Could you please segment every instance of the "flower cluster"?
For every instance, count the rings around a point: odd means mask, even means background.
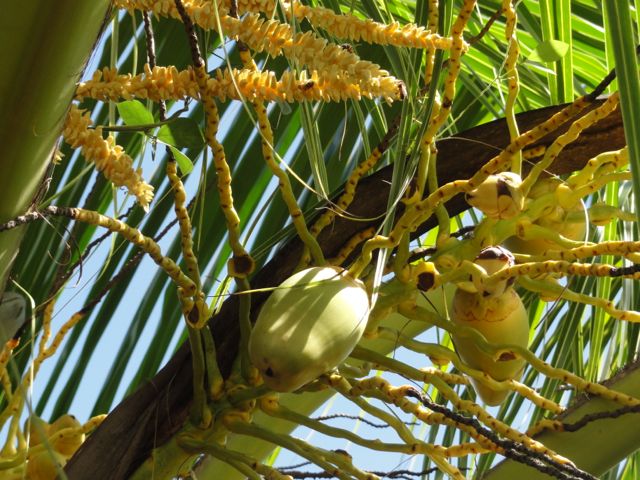
[[[421,26],[414,24],[400,25],[397,21],[387,24],[376,22],[370,19],[361,19],[351,15],[340,15],[329,9],[320,7],[311,7],[297,2],[285,3],[286,15],[292,15],[299,20],[305,18],[316,27],[322,28],[337,38],[354,41],[364,41],[371,44],[388,45],[417,48],[427,48],[450,49],[452,45],[451,39],[442,37]]]
[[[138,98],[149,99],[155,101],[184,99],[188,97],[197,98],[199,94],[198,86],[192,68],[180,71],[174,67],[156,67],[152,69],[145,64],[144,73],[134,76],[130,74],[118,74],[117,70],[107,67],[94,71],[91,80],[78,84],[76,91],[76,98],[80,100],[84,98],[91,98],[102,101]]]
[[[403,84],[392,76],[374,77],[356,84],[338,76],[329,77],[314,71],[310,76],[304,71],[298,74],[290,71],[284,72],[279,80],[271,70],[262,72],[245,69],[226,69],[215,71],[207,83],[207,95],[218,98],[223,101],[228,98],[235,99],[293,102],[308,101],[343,101],[349,99],[373,98],[377,97],[389,102],[403,98],[404,93]],[[76,91],[76,99],[91,98],[103,101],[135,98],[148,99],[153,101],[186,99],[187,97],[198,98],[199,94],[198,86],[192,68],[180,71],[173,67],[156,67],[152,69],[145,65],[144,73],[134,76],[130,74],[117,75],[114,70],[107,68],[95,72],[91,80],[79,84]]]
[[[388,72],[372,62],[362,60],[350,50],[329,42],[310,31],[294,34],[290,25],[273,20],[265,20],[257,15],[249,14],[239,20],[229,17],[224,17],[222,25],[225,33],[242,41],[253,50],[257,52],[265,51],[274,57],[282,54],[288,58],[319,72],[324,75],[338,77],[356,83],[362,82],[377,77],[389,77]]]
[[[146,209],[153,197],[153,187],[142,180],[141,169],[134,170],[132,158],[124,152],[121,146],[116,145],[113,137],[109,136],[106,140],[102,137],[102,130],[100,126],[94,129],[89,128],[92,122],[89,114],[72,104],[64,126],[63,135],[67,143],[74,148],[80,148],[86,160],[94,162],[98,170],[102,172],[107,178],[117,186],[125,187],[135,196],[142,207]]]
[[[326,76],[334,76],[353,83],[361,83],[377,77],[389,77],[388,72],[372,62],[360,59],[356,54],[338,45],[329,42],[310,31],[294,34],[291,25],[274,20],[267,20],[252,12],[239,19],[225,15],[226,7],[220,8],[213,3],[200,0],[183,1],[185,9],[195,24],[205,29],[218,30],[220,26],[224,34],[244,42],[248,47],[257,52],[264,51],[273,56],[283,55],[294,61]],[[115,0],[114,6],[131,10],[148,10],[159,16],[181,19],[173,0]],[[375,38],[381,34],[368,34],[369,38]],[[392,30],[399,30],[393,26]],[[255,6],[255,2],[250,3]]]

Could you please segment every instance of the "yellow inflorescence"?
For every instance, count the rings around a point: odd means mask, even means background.
[[[301,65],[305,65],[311,70],[317,70],[329,76],[338,76],[356,82],[365,82],[374,77],[385,77],[393,83],[395,79],[377,65],[371,62],[363,60],[350,51],[319,37],[312,32],[294,33],[291,25],[274,20],[267,20],[256,14],[249,13],[240,20],[225,14],[224,10],[217,11],[214,3],[201,0],[183,1],[186,12],[196,25],[208,30],[222,28],[222,33],[243,42],[252,50],[258,52],[264,51],[273,56],[283,55]],[[173,0],[116,0],[113,5],[122,9],[150,11],[159,16],[181,19]]]
[[[131,157],[125,153],[122,147],[115,144],[114,138],[110,136],[105,140],[102,136],[101,126],[94,129],[89,128],[92,123],[90,115],[73,104],[70,110],[64,127],[63,134],[66,142],[74,148],[81,148],[82,153],[87,161],[92,161],[101,172],[112,182],[117,186],[126,187],[131,194],[135,195],[138,201],[143,208],[147,209],[153,197],[153,187],[143,181],[141,175],[141,168],[134,169]]]
[[[423,49],[427,48],[450,49],[452,44],[451,39],[442,37],[423,27],[413,24],[400,25],[397,21],[387,24],[376,22],[370,19],[361,19],[351,15],[340,15],[329,9],[320,7],[312,7],[296,2],[285,3],[285,12],[290,17],[292,10],[294,16],[299,20],[306,18],[313,25],[323,29],[338,38],[375,44],[419,48]]]
[[[442,37],[421,26],[410,24],[401,25],[395,22],[389,24],[381,23],[368,19],[362,19],[350,14],[338,14],[327,8],[306,6],[298,2],[284,2],[283,6],[288,17],[292,14],[299,20],[306,18],[314,25],[323,29],[340,39],[378,44],[416,48],[427,48],[450,49],[451,39]],[[178,19],[173,0],[116,0],[112,3],[117,7],[130,10],[148,10],[159,16],[170,16]],[[184,7],[198,25],[204,28],[216,28],[215,15],[215,7],[211,1],[201,0],[184,0]],[[275,10],[277,3],[273,0],[238,0],[237,5],[238,13],[265,13],[270,16]],[[218,14],[225,23],[229,12],[229,0],[217,1]]]
[[[243,98],[249,101],[257,100],[290,102],[313,101],[343,101],[351,99],[359,100],[363,98],[383,98],[387,103],[404,98],[401,83],[393,77],[371,77],[356,84],[339,76],[331,76],[313,71],[311,75],[304,71],[298,74],[290,71],[284,72],[279,80],[272,71],[259,72],[247,69],[224,70],[215,71],[207,81],[206,94],[224,101],[229,98],[236,100]],[[156,101],[198,98],[198,85],[192,68],[180,71],[173,67],[156,67],[152,69],[145,65],[144,73],[139,75],[123,74],[119,75],[113,69],[107,68],[95,71],[91,79],[78,85],[76,92],[76,99],[91,98],[102,101],[138,98]]]

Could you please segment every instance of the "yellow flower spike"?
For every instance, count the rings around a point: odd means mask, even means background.
[[[249,13],[240,20],[220,12],[221,33],[240,41],[256,52],[264,51],[273,56],[285,55],[289,59],[330,76],[340,76],[357,85],[375,78],[389,90],[398,89],[398,80],[391,76],[377,65],[361,59],[353,53],[327,41],[311,32],[295,33],[290,25],[281,23],[276,20],[266,20],[255,14]],[[181,19],[179,14],[172,0],[118,0],[114,2],[116,7],[132,10],[146,10],[158,15]],[[218,24],[217,16],[210,3],[203,0],[183,1],[187,15],[199,26],[205,29],[217,29]]]
[[[461,444],[447,447],[445,455],[448,457],[461,457],[471,455],[475,455],[493,452],[500,454],[504,453],[503,449],[490,442],[487,447],[475,442],[468,442]]]
[[[292,189],[288,174],[279,167],[274,157],[274,138],[266,107],[259,101],[254,101],[253,106],[257,116],[257,121],[261,136],[261,147],[264,160],[274,176],[279,180],[279,187],[284,202],[288,210],[297,233],[305,246],[305,250],[310,252],[316,265],[325,265],[325,260],[322,250],[315,237],[308,229],[303,213],[298,204]],[[245,68],[251,71],[256,71],[257,67],[245,44],[239,43],[240,57]]]
[[[328,8],[306,6],[297,1],[284,3],[286,17],[294,16],[298,20],[307,19],[314,27],[323,29],[337,38],[357,42],[362,41],[373,44],[398,46],[423,49],[427,48],[434,49],[450,49],[452,45],[451,39],[442,37],[423,27],[412,24],[408,24],[401,26],[396,22],[389,24],[383,24],[367,19],[360,19],[352,15],[338,14]]]
[[[436,135],[448,117],[452,107],[452,103],[455,96],[455,86],[460,70],[460,59],[466,48],[462,35],[476,2],[475,0],[465,0],[451,29],[452,44],[448,61],[449,68],[444,84],[443,98],[441,102],[436,101],[428,121],[428,125],[420,141],[420,159],[418,167],[418,173],[414,192],[408,197],[407,202],[411,209],[418,208],[424,193],[427,180],[430,177],[429,188],[432,194],[439,190],[435,181],[435,175],[430,176],[429,172],[435,173],[435,163],[437,157],[433,148]],[[434,206],[442,233],[438,238],[440,242],[448,231],[449,218],[447,212],[439,205]],[[397,236],[393,246],[397,246],[409,232],[405,231]]]
[[[571,461],[549,449],[539,442],[501,422],[490,415],[483,409],[474,403],[452,395],[449,399],[457,409],[469,412],[473,414],[484,424],[497,433],[515,442],[521,443],[527,448],[533,451],[546,455],[558,463],[566,465],[570,465]]]
[[[65,123],[63,134],[66,142],[73,148],[80,148],[85,159],[94,163],[97,169],[103,173],[114,185],[127,188],[130,193],[135,196],[142,207],[147,210],[153,197],[153,187],[145,182],[141,176],[141,169],[134,169],[132,159],[123,151],[122,147],[116,145],[112,135],[105,140],[102,136],[101,126],[94,129],[88,128],[92,123],[89,113],[79,109],[76,104],[72,104]]]
[[[392,387],[386,380],[376,381],[368,378],[361,380],[351,380],[353,387],[348,391],[341,391],[338,387],[338,390],[352,400],[356,399],[360,396],[369,396],[379,399],[388,404],[393,404],[405,412],[415,416],[415,417],[428,424],[435,425],[441,424],[456,428],[465,432],[475,439],[482,445],[492,451],[495,449],[495,445],[477,433],[473,427],[456,422],[440,413],[432,412],[426,409],[421,405],[411,401],[407,397],[403,395],[404,391],[403,387],[397,388]],[[431,453],[438,453],[444,456],[449,456],[449,448],[439,446],[435,446],[437,451]],[[455,456],[456,450],[452,448],[451,453]]]
[[[369,156],[354,169],[345,183],[344,191],[338,200],[335,206],[331,206],[315,221],[310,230],[311,234],[315,237],[326,227],[332,223],[336,215],[347,211],[353,200],[360,179],[372,168],[378,163],[387,149],[392,138],[397,132],[398,124],[394,123],[389,129],[378,145],[374,149]],[[366,239],[363,235],[357,233],[343,248],[349,249],[339,254],[337,258],[332,261],[334,265],[340,265],[356,245],[360,243],[359,239]],[[302,266],[308,264],[308,253],[305,252],[301,261]],[[370,238],[372,235],[367,234],[366,238]],[[341,259],[339,263],[336,262]]]
[[[424,84],[428,86],[431,82],[433,73],[436,48],[427,47],[425,54],[426,58],[425,67]],[[439,19],[439,15],[438,0],[429,0],[428,13],[429,11],[428,24],[428,29],[432,32],[437,32]]]
[[[220,69],[215,71],[214,76],[207,81],[206,95],[224,101],[228,99],[238,100],[242,98],[252,101],[256,100],[290,102],[313,101],[345,101],[350,99],[359,100],[363,98],[381,98],[387,102],[392,102],[403,98],[403,92],[398,81],[379,81],[380,77],[374,77],[354,83],[343,77],[314,71],[311,80],[304,78],[304,72],[300,74],[289,71],[284,72],[278,80],[272,71],[257,72],[244,69]],[[105,82],[99,71],[90,80],[78,84],[76,91],[76,99],[92,98],[101,101],[137,98],[156,101],[165,100],[184,100],[188,98],[199,98],[198,85],[192,69],[179,71],[173,67],[146,67],[145,72],[133,77],[129,74],[118,75],[113,81]],[[162,80],[167,76],[171,76],[170,82]]]
[[[387,24],[378,23],[368,19],[364,20],[352,15],[338,14],[329,9],[303,5],[297,2],[283,2],[284,13],[290,18],[292,14],[297,20],[308,19],[311,24],[324,30],[341,39],[386,45],[409,47],[422,49],[427,48],[449,49],[451,45],[451,40],[435,34],[421,26],[410,24],[401,26],[397,23]],[[115,7],[131,10],[152,10],[156,15],[167,16],[175,16],[173,7],[170,1],[132,0],[114,0]],[[192,0],[184,2],[187,9],[196,22],[203,27],[215,28],[213,6],[205,0]],[[265,13],[269,15],[274,12],[277,3],[272,0],[263,1],[255,0],[239,0],[237,4],[238,13]],[[223,17],[229,13],[229,0],[217,1],[219,12]]]
[[[391,135],[386,135],[382,142],[371,152],[370,156],[358,165],[351,173],[345,184],[344,191],[337,201],[336,206],[338,212],[345,212],[353,200],[360,179],[372,168],[376,165],[388,147],[388,138]],[[312,235],[316,236],[327,226],[331,224],[337,212],[332,208],[328,208],[316,221],[310,230]]]
[[[382,379],[374,380],[370,378],[362,380],[352,380],[354,387],[343,376],[339,379],[334,378],[330,381],[340,393],[354,403],[364,411],[394,428],[398,436],[403,440],[404,444],[392,449],[409,454],[426,454],[443,471],[447,473],[453,478],[464,479],[459,470],[451,465],[445,460],[446,454],[446,447],[426,443],[415,438],[411,431],[396,417],[372,405],[357,394],[359,388],[367,389],[374,385],[373,389],[387,396],[386,403],[394,403],[390,399],[394,398],[399,399],[399,395],[394,394],[395,390],[389,383]],[[390,446],[385,448],[377,440],[370,442],[345,431],[339,432],[333,431],[332,434],[345,438],[374,450],[390,450]],[[303,423],[304,419],[296,419]],[[323,430],[328,427],[321,426]]]
[[[546,273],[554,273],[569,276],[575,275],[584,276],[607,277],[619,277],[635,279],[640,279],[640,272],[632,270],[628,272],[621,268],[606,264],[594,263],[579,263],[562,260],[548,260],[539,262],[529,262],[511,266],[490,275],[485,281],[486,284],[493,284],[509,280],[516,277],[525,276],[534,277],[541,276]]]
[[[596,256],[611,255],[616,255],[626,257],[633,256],[640,252],[640,241],[630,242],[632,241],[608,241],[595,244],[591,244],[565,250],[549,250],[544,252],[544,255],[533,255],[526,257],[528,261],[535,262],[551,260],[564,260],[569,262]],[[526,263],[522,261],[518,263]]]
[[[86,316],[86,312],[80,311],[72,315],[68,321],[64,323],[54,338],[50,345],[46,350],[44,354],[47,358],[54,355],[57,350],[64,339],[67,333]]]
[[[455,86],[460,70],[460,59],[467,47],[463,37],[463,33],[469,20],[475,6],[477,0],[465,0],[451,29],[452,44],[450,50],[450,56],[448,62],[448,72],[444,82],[444,90],[441,103],[440,108],[434,111],[422,139],[422,148],[430,148],[437,133],[448,117],[452,107],[452,103],[455,96]]]

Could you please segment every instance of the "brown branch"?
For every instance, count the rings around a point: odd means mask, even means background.
[[[127,479],[148,456],[152,448],[164,444],[179,430],[187,419],[192,389],[191,359],[188,346],[183,344],[166,366],[151,380],[140,386],[138,390],[122,401],[92,435],[68,464],[65,470],[70,479],[107,480]],[[438,144],[438,172],[439,184],[470,177],[483,164],[509,143],[509,135],[504,119],[473,128],[454,138],[440,140]],[[620,149],[625,143],[620,112],[616,112],[587,130],[576,141],[567,146],[551,168],[553,174],[565,174],[579,169],[591,158],[605,150]],[[386,209],[392,168],[385,168],[359,182],[356,196],[349,209],[349,214],[362,218],[380,218]],[[217,345],[218,359],[222,372],[228,374],[236,354],[239,335],[238,324],[238,301],[232,296],[224,304],[221,310],[210,322]],[[296,237],[284,247],[251,279],[254,289],[277,285],[290,275],[297,263],[302,249],[300,241]],[[367,226],[375,225],[378,221],[358,222],[344,218],[337,218],[334,225],[318,237],[326,257],[335,256],[345,241]],[[518,124],[523,132],[527,130],[559,111],[563,107],[549,107],[517,115]],[[456,196],[446,206],[452,216],[469,208],[461,196]],[[560,134],[566,131],[566,127],[544,138],[538,145],[548,145]],[[431,218],[417,230],[416,235],[427,231],[437,224]],[[266,296],[254,294],[252,311],[256,312]]]

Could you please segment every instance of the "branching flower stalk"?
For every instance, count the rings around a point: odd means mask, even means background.
[[[463,411],[473,414],[481,422],[495,432],[516,443],[520,443],[532,452],[547,456],[555,462],[564,465],[571,465],[570,461],[554,452],[538,442],[517,431],[494,418],[478,405],[470,401],[461,399],[446,383],[435,377],[431,380],[436,389],[450,401],[457,410]],[[392,371],[400,372],[409,378],[420,381],[423,377],[422,373],[418,370],[395,360],[380,355],[357,346],[353,354],[357,358],[374,362],[377,365],[388,368]],[[387,384],[386,388],[391,396],[399,395],[404,396],[404,387],[392,387]]]
[[[507,99],[505,107],[505,115],[510,135],[511,140],[517,138],[520,134],[515,117],[515,105],[519,91],[519,78],[517,68],[517,63],[519,55],[519,46],[516,34],[517,17],[512,0],[503,0],[502,6],[506,19],[506,30],[505,34],[508,45],[505,67],[507,78]],[[517,151],[512,160],[511,171],[519,175],[521,174],[522,164],[522,151]]]
[[[457,194],[471,191],[483,182],[488,176],[505,168],[514,152],[521,150],[528,145],[538,140],[561,125],[586,107],[589,101],[587,97],[581,97],[575,102],[536,127],[520,136],[499,154],[486,164],[468,180],[457,180],[444,185],[423,200],[411,205],[399,219],[388,237],[378,235],[365,243],[362,254],[349,270],[357,277],[371,261],[373,250],[381,248],[392,248],[398,245],[404,235],[414,230],[431,216],[435,208],[447,201]]]
[[[587,197],[604,186],[629,179],[627,148],[598,155],[565,181],[542,178],[563,150],[618,107],[617,93],[585,115],[580,115],[611,80],[522,135],[514,119],[519,86],[516,6],[508,0],[469,44],[463,39],[477,2],[464,0],[447,38],[437,34],[439,1],[429,0],[428,28],[410,24],[386,24],[294,1],[239,0],[114,0],[115,7],[144,13],[148,43],[148,64],[139,76],[105,67],[77,87],[76,98],[109,102],[137,98],[160,103],[160,122],[167,122],[165,101],[196,99],[205,111],[205,140],[212,151],[220,202],[233,255],[227,272],[236,279],[239,295],[240,360],[225,379],[218,366],[214,339],[206,326],[211,313],[205,301],[184,185],[172,158],[166,166],[186,271],[162,253],[156,242],[123,222],[92,211],[54,206],[28,212],[0,226],[2,232],[50,215],[59,215],[116,232],[151,256],[177,286],[193,352],[193,408],[190,420],[164,450],[157,448],[133,478],[142,478],[162,462],[162,475],[169,476],[190,468],[196,455],[205,454],[230,465],[248,478],[284,479],[293,476],[224,443],[228,435],[248,436],[288,450],[324,470],[318,475],[373,480],[381,475],[358,467],[347,453],[329,450],[266,427],[271,419],[283,420],[376,451],[425,456],[451,479],[466,478],[455,457],[496,453],[560,478],[594,478],[531,436],[543,430],[566,431],[580,427],[545,418],[522,434],[461,393],[473,388],[484,402],[483,390],[528,399],[543,414],[561,414],[566,407],[519,381],[524,369],[622,405],[611,416],[638,410],[640,400],[544,362],[528,348],[528,315],[514,284],[536,294],[543,301],[561,299],[598,307],[616,319],[640,322],[638,312],[618,308],[613,299],[597,298],[565,288],[557,278],[576,276],[640,279],[640,241],[588,243],[570,228],[584,226],[586,214],[597,227],[618,219],[633,221],[633,213],[599,202],[592,205]],[[375,150],[350,173],[342,195],[309,227],[285,171],[279,168],[267,102],[344,101],[367,99],[389,103],[405,98],[405,84],[375,63],[359,58],[353,49],[327,41],[305,26],[307,22],[332,36],[349,41],[426,50],[424,80],[437,95],[436,57],[448,51],[443,89],[436,97],[418,142],[419,164],[401,210],[387,235],[376,235],[377,226],[368,226],[336,247],[337,255],[327,262],[316,237],[340,215],[347,216],[361,178],[379,164],[397,129],[393,122]],[[349,358],[332,353],[336,361],[298,382],[287,382],[287,365],[265,361],[268,368],[259,367],[253,353],[274,351],[251,346],[252,318],[270,318],[252,310],[251,274],[255,263],[241,241],[240,217],[234,205],[231,169],[218,134],[220,119],[217,101],[244,100],[253,104],[265,164],[277,178],[296,233],[307,248],[299,267],[313,263],[331,271],[332,279],[292,285],[291,290],[323,287],[339,276],[346,286],[353,280],[365,305],[353,322],[360,334],[348,344]],[[508,91],[505,107],[510,143],[466,180],[461,179],[440,185],[436,176],[436,138],[450,117],[462,68],[461,58],[503,13],[507,48],[504,65]],[[0,456],[0,473],[27,475],[51,448],[82,440],[104,417],[95,418],[85,425],[67,424],[57,430],[35,417],[32,424],[42,427],[39,435],[19,428],[28,388],[44,360],[55,353],[67,332],[87,315],[88,308],[74,314],[51,339],[52,301],[45,308],[36,358],[15,387],[7,370],[16,341],[7,342],[0,356],[0,378],[6,403],[0,415],[0,426],[7,424],[9,435]],[[91,161],[117,186],[124,186],[148,209],[153,190],[133,167],[133,160],[99,127],[91,128],[90,115],[72,104],[63,134],[69,144]],[[288,407],[270,388],[304,397],[312,392],[338,393],[362,413],[347,418],[372,418],[390,428],[397,441],[371,439]],[[184,70],[156,65],[149,13],[181,21],[187,31],[193,66]],[[451,234],[445,203],[457,194],[469,194],[468,203],[478,193],[495,192],[496,205],[483,209],[484,219],[461,234]],[[208,72],[193,25],[236,40],[242,65]],[[498,341],[480,323],[491,308],[496,316],[507,300],[521,316],[524,340]],[[395,277],[381,287],[377,306],[370,310],[367,270],[376,249],[398,248],[384,273]],[[442,445],[421,439],[396,413],[403,411],[423,423],[462,435],[459,444]],[[410,235],[434,214],[440,224],[435,242],[413,255],[409,251]],[[380,342],[388,352],[401,345],[421,356],[425,365],[409,365],[361,346],[369,341]],[[258,71],[253,55],[283,56],[306,71]],[[495,268],[502,246],[515,238],[522,243],[541,241],[543,247],[508,254],[510,263]],[[416,340],[414,332],[435,328],[449,333],[455,348]],[[471,304],[479,322],[473,329],[460,320],[459,298]],[[508,183],[509,175],[522,174],[522,158],[542,158],[522,182]],[[424,308],[441,290],[455,291],[451,306]],[[535,144],[574,117],[572,124],[547,147]],[[417,383],[417,387],[393,384],[376,372],[390,372]],[[502,375],[494,364],[516,361],[519,372]],[[490,360],[483,367],[463,350],[473,348]],[[313,342],[316,330],[307,329],[303,340]],[[339,266],[352,257],[356,259],[347,272]],[[444,404],[434,402],[424,391],[440,395]],[[334,326],[325,343],[340,335]],[[267,415],[264,421],[253,419],[258,410]],[[304,319],[286,319],[300,328]],[[290,24],[276,19],[280,11]],[[608,255],[620,261],[593,258]],[[392,411],[375,406],[379,400]],[[182,465],[169,469],[172,460]]]
[[[574,122],[572,124],[568,131],[557,138],[550,147],[546,149],[543,159],[534,166],[523,182],[522,190],[525,195],[528,194],[531,188],[539,178],[541,173],[548,169],[566,145],[576,140],[582,132],[597,122],[610,114],[617,108],[619,101],[619,96],[615,92],[601,105]]]

